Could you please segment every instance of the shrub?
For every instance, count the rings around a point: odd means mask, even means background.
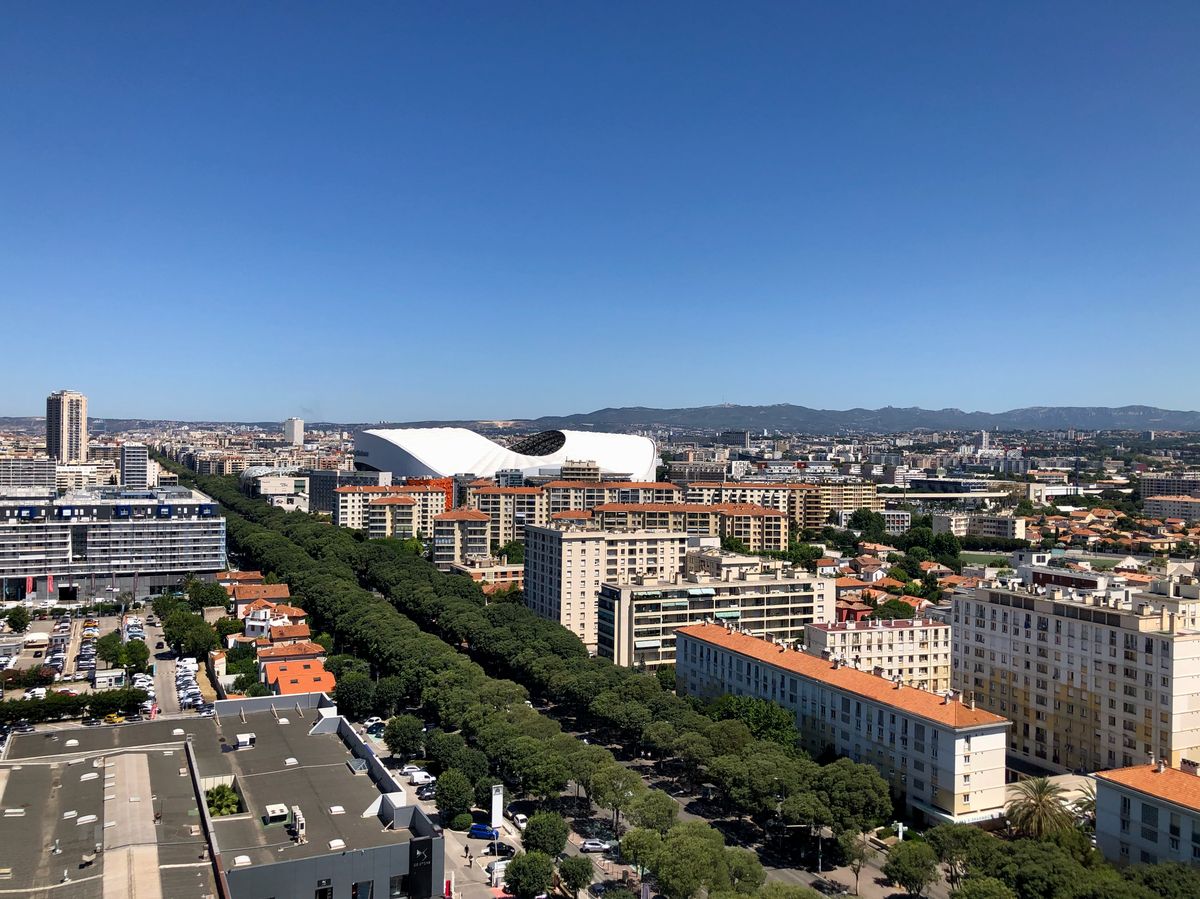
[[[474,822],[473,816],[468,811],[457,815],[451,820],[450,829],[457,831],[464,831],[468,830]]]

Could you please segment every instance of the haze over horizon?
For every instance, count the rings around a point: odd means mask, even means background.
[[[568,414],[607,407],[793,403],[825,409],[890,406],[999,411],[1041,405],[1195,407],[1195,380],[1159,342],[1195,311],[1200,259],[1199,119],[1200,5],[1164,2],[1144,16],[1121,4],[858,6],[591,3],[348,8],[313,5],[100,6],[69,3],[9,10],[0,40],[0,113],[11,127],[0,151],[6,182],[0,214],[0,288],[9,347],[29,348],[4,370],[0,415],[41,415],[47,393],[69,385],[89,395],[93,416],[204,420],[404,421]]]

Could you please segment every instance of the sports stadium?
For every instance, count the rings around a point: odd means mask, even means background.
[[[560,467],[567,461],[595,461],[602,473],[628,475],[634,480],[651,481],[655,479],[657,459],[655,442],[648,438],[634,435],[556,430],[542,432],[525,437],[507,447],[465,427],[426,428],[370,429],[357,433],[355,441],[355,465],[361,469],[391,471],[395,478],[420,477],[449,477],[457,474],[472,473],[480,477],[493,477],[497,471],[517,469],[532,477]]]

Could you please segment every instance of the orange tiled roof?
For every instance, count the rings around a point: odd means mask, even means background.
[[[264,676],[267,683],[275,687],[280,695],[289,695],[314,692],[324,692],[332,689],[337,685],[333,674],[325,670],[324,665],[320,660],[309,660],[290,662],[272,662],[264,666]]]
[[[241,584],[235,585],[233,594],[234,600],[243,601],[262,599],[269,600],[281,600],[290,598],[289,585],[285,584],[267,584],[253,585]]]
[[[763,517],[785,517],[785,513],[779,510],[751,504],[741,503],[700,504],[694,503],[609,503],[597,505],[592,511],[597,512],[668,512],[735,515]]]
[[[490,516],[488,514],[478,510],[465,508],[458,508],[434,516],[434,521],[491,521]]]
[[[1168,767],[1159,773],[1155,765],[1138,765],[1122,768],[1097,772],[1096,777],[1200,812],[1200,776]]]
[[[226,571],[219,573],[216,577],[216,581],[220,583],[246,581],[262,581],[264,576],[261,571]]]
[[[371,500],[368,503],[369,506],[397,505],[417,505],[417,500],[407,495],[391,495]]]
[[[550,518],[553,520],[578,519],[589,519],[593,516],[590,510],[562,510],[551,514]]]
[[[269,662],[276,660],[282,661],[288,658],[304,655],[322,655],[326,652],[322,646],[310,641],[303,641],[292,644],[283,644],[275,646],[267,646],[260,648],[257,652],[257,658],[260,663]]]
[[[870,587],[871,585],[856,578],[850,577],[840,577],[835,580],[835,587],[838,589],[858,589]]]
[[[888,705],[949,727],[969,727],[1004,723],[1007,719],[982,709],[973,709],[959,701],[944,702],[941,695],[906,686],[898,690],[888,680],[848,667],[834,668],[829,661],[794,650],[784,649],[767,640],[728,630],[715,624],[681,626],[676,632],[862,697]]]
[[[271,627],[269,632],[270,642],[274,643],[283,640],[307,639],[311,637],[311,632],[308,624],[303,623],[288,625],[280,625]]]
[[[382,494],[397,493],[403,490],[410,489],[398,486],[368,485],[348,485],[335,488],[335,492],[341,494]]]
[[[289,617],[305,617],[307,613],[301,608],[285,604],[277,604],[272,610],[277,614]]]

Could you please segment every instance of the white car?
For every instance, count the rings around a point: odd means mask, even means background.
[[[415,786],[419,786],[436,783],[437,778],[428,772],[423,770],[417,770],[410,775],[409,780],[409,784]]]
[[[580,852],[586,853],[597,852],[606,852],[612,847],[609,842],[602,840],[593,838],[584,840],[580,847]]]
[[[403,776],[408,776],[419,771],[423,770],[420,766],[412,764],[405,764],[400,770],[400,774]]]
[[[513,824],[519,831],[524,832],[528,823],[528,819],[527,816],[521,813],[514,813],[511,818]]]
[[[377,716],[373,716],[366,719],[363,723],[363,729],[369,729],[375,725],[384,723],[384,719]]]

